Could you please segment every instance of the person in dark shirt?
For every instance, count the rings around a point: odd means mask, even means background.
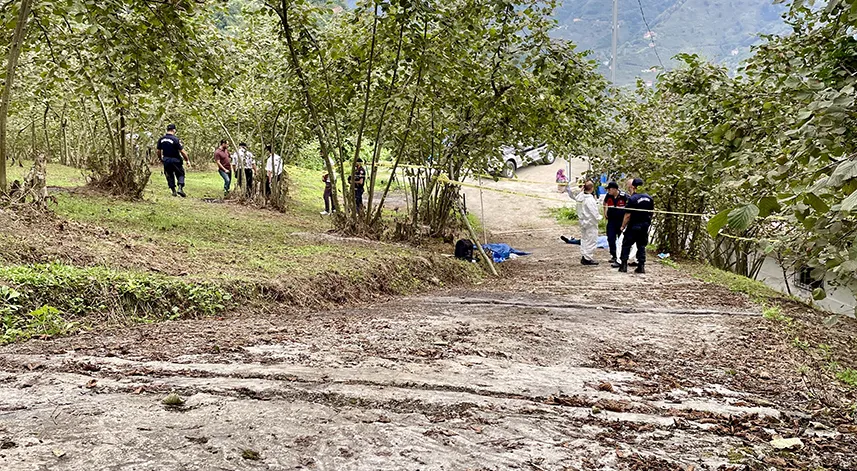
[[[163,164],[168,186],[172,192],[173,196],[187,197],[184,191],[185,177],[185,172],[183,166],[183,161],[189,163],[189,158],[176,134],[176,126],[173,124],[169,124],[165,135],[158,141],[157,148],[157,155]],[[179,186],[176,190],[176,182]]]
[[[332,190],[332,182],[329,174],[325,173],[322,177],[322,181],[324,182],[325,186],[323,196],[325,208],[320,214],[324,216],[336,211],[333,203]]]
[[[643,180],[638,177],[628,181],[628,197],[626,206],[627,210],[621,228],[624,234],[619,272],[627,272],[631,247],[636,244],[638,265],[634,273],[645,273],[646,254],[645,250],[648,243],[648,235],[654,208],[654,201],[647,193],[638,193],[638,188],[644,184]]]
[[[611,257],[610,264],[618,264],[618,257],[616,243],[621,231],[621,227],[623,223],[625,214],[625,208],[627,201],[627,194],[619,189],[617,182],[612,181],[607,184],[607,193],[603,203],[605,216],[607,223],[606,234]]]
[[[355,199],[356,208],[358,212],[362,212],[363,205],[364,183],[365,183],[366,171],[362,164],[363,164],[363,160],[359,158],[356,160],[357,165],[353,179]]]

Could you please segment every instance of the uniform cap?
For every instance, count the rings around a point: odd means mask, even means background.
[[[246,143],[242,142],[239,145],[239,147],[246,147],[247,145]]]
[[[607,185],[607,189],[619,189],[619,187],[618,183],[614,181],[610,181]]]
[[[643,186],[644,182],[641,178],[634,178],[632,182],[632,186],[636,188],[642,186]]]
[[[172,131],[176,130],[176,126],[173,124],[169,124],[166,129],[168,131]]]

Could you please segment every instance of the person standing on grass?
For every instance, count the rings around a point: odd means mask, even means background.
[[[266,198],[270,196],[272,191],[272,186],[276,186],[280,180],[283,169],[283,163],[281,157],[273,152],[271,145],[267,145],[265,149],[268,154],[268,157],[266,163],[266,171],[267,175],[265,191]]]
[[[235,159],[233,163],[236,173],[241,172],[243,173],[239,177],[239,184],[243,176],[245,195],[248,198],[252,196],[254,173],[257,169],[254,155],[247,149],[247,143],[241,142],[235,155]]]
[[[595,258],[595,251],[597,246],[598,230],[598,224],[601,219],[601,212],[598,207],[598,202],[594,194],[595,187],[592,181],[587,181],[583,186],[582,191],[576,195],[575,199],[578,203],[578,218],[581,231],[581,265],[590,266],[599,265]]]
[[[173,124],[169,124],[165,135],[158,141],[157,148],[157,155],[163,164],[167,182],[173,196],[187,197],[183,189],[185,184],[185,172],[183,166],[183,162],[189,162],[189,158],[176,134],[176,126]]]
[[[638,189],[645,183],[639,178],[635,178],[627,182],[627,188],[629,196],[626,207],[627,210],[621,228],[623,239],[619,272],[627,272],[631,247],[636,245],[637,266],[635,273],[645,274],[646,252],[646,246],[648,242],[648,235],[654,208],[654,202],[652,197],[645,193],[638,193]]]
[[[325,210],[320,213],[322,215],[327,215],[335,212],[335,208],[333,202],[332,192],[332,188],[333,182],[332,182],[329,174],[325,173],[322,177],[325,187],[323,195]]]
[[[610,264],[618,264],[617,241],[621,232],[621,227],[624,221],[625,209],[627,201],[627,194],[619,189],[618,183],[614,181],[610,181],[607,185],[607,194],[603,202],[604,212],[607,223],[606,234],[611,257]]]
[[[228,149],[228,144],[227,140],[221,140],[220,145],[215,151],[214,156],[215,161],[218,167],[218,171],[224,182],[224,197],[228,196],[230,190],[232,175],[232,161]]]
[[[364,188],[366,175],[366,171],[362,164],[363,164],[363,159],[358,158],[355,164],[357,164],[353,178],[354,191],[356,208],[358,213],[362,213]]]

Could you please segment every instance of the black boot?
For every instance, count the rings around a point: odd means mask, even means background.
[[[582,257],[581,260],[581,264],[585,266],[593,266],[598,265],[598,262],[594,260],[587,259],[586,257]]]
[[[617,261],[613,261],[612,263],[611,261],[611,268],[619,268],[622,266],[621,262]]]
[[[618,271],[619,272],[623,273],[627,273],[628,267],[628,262],[623,260],[620,264]]]
[[[632,262],[631,262],[627,265],[630,267],[636,267],[640,264],[636,261]]]
[[[177,193],[180,196],[184,198],[186,195],[183,190],[183,185],[179,185]]]
[[[610,260],[607,262],[610,263],[611,265],[613,264],[617,264],[618,262],[616,256],[611,256]]]
[[[177,192],[175,188],[171,188],[172,196],[177,196]]]
[[[645,274],[645,264],[643,263],[638,263],[638,265],[634,272],[638,274]]]

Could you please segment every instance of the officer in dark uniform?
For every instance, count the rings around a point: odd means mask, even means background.
[[[654,208],[654,201],[648,194],[636,192],[638,188],[644,184],[643,180],[638,178],[628,181],[628,191],[629,195],[626,206],[626,212],[621,229],[624,234],[619,272],[627,272],[631,247],[636,244],[638,265],[634,273],[645,273],[646,249],[648,242],[648,235]]]
[[[185,182],[185,172],[183,166],[183,161],[189,162],[188,156],[176,134],[176,126],[170,123],[167,127],[167,133],[158,141],[157,148],[157,155],[164,165],[164,171],[168,184],[173,196],[187,197],[183,190]],[[176,189],[176,180],[178,184],[178,189]]]
[[[619,185],[614,181],[610,181],[607,185],[607,194],[603,202],[605,215],[607,221],[606,234],[611,258],[610,263],[618,266],[618,256],[616,244],[618,238],[621,233],[621,228],[624,221],[625,211],[624,209],[627,202],[627,194],[619,189]]]

